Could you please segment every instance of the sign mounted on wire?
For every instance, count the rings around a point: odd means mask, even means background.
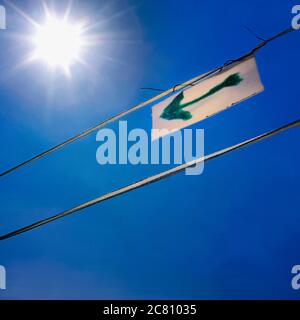
[[[204,80],[189,88],[167,99],[152,107],[152,126],[153,130],[152,137],[153,140],[205,119],[259,93],[264,90],[259,74],[256,62],[255,57],[251,56],[244,60],[225,66],[222,71],[210,76]]]

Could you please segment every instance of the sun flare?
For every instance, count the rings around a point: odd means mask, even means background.
[[[73,71],[77,76],[84,70],[93,70],[91,63],[99,60],[99,58],[106,59],[110,62],[116,62],[111,56],[105,55],[106,45],[111,45],[110,37],[115,37],[115,34],[111,32],[106,33],[105,25],[110,19],[99,21],[91,22],[89,16],[82,16],[81,12],[76,12],[73,8],[73,0],[66,0],[67,5],[65,9],[59,12],[53,7],[49,8],[47,4],[46,0],[42,0],[43,14],[37,19],[27,13],[14,4],[9,1],[9,6],[21,17],[28,23],[29,28],[25,28],[27,33],[17,35],[19,39],[24,40],[26,52],[23,59],[15,66],[16,70],[38,62],[51,75],[49,79],[53,79],[52,75],[62,73],[71,80]],[[97,50],[97,56],[95,56],[95,50]]]
[[[79,25],[72,25],[64,20],[59,21],[56,17],[48,16],[44,25],[38,25],[36,34],[33,39],[35,47],[34,54],[34,59],[39,59],[44,61],[51,67],[60,67],[66,70],[75,62],[79,60],[83,44],[82,29]]]

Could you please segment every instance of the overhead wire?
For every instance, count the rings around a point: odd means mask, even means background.
[[[175,167],[171,169],[123,187],[113,191],[94,199],[81,204],[70,209],[45,219],[39,221],[27,226],[4,235],[0,236],[0,241],[17,236],[26,232],[67,216],[110,199],[121,195],[156,182],[181,172],[186,169],[222,156],[229,153],[266,139],[290,129],[300,126],[300,119],[280,127],[234,145],[199,158]]]
[[[164,91],[145,101],[115,115],[82,132],[47,150],[36,155],[31,158],[12,167],[0,173],[0,177],[5,176],[23,167],[56,151],[71,143],[72,143],[113,122],[122,118],[127,115],[156,101],[176,91],[184,89],[206,79],[211,76],[222,71],[226,67],[230,66],[231,64],[235,63],[255,54],[259,50],[265,46],[272,41],[289,33],[296,29],[291,28],[282,31],[268,39],[264,40],[250,51],[246,54],[236,59],[226,61],[223,65],[219,67],[180,84],[175,85],[171,88]]]

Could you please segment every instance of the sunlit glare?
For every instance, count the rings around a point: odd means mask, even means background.
[[[43,67],[52,74],[58,72],[62,71],[64,75],[71,79],[72,77],[72,72],[79,74],[79,70],[87,70],[92,71],[93,69],[90,64],[93,53],[97,48],[97,60],[99,56],[111,62],[116,62],[111,56],[104,55],[105,45],[111,41],[107,36],[116,37],[113,33],[105,33],[104,29],[99,29],[111,19],[126,11],[120,13],[102,21],[97,21],[92,25],[88,17],[77,15],[72,8],[73,4],[73,0],[66,0],[67,7],[58,13],[54,8],[49,8],[46,1],[41,1],[44,11],[44,15],[37,20],[11,2],[8,2],[11,8],[17,12],[31,26],[25,30],[30,32],[22,35],[18,34],[18,38],[26,41],[26,49],[29,49],[24,58],[15,67],[16,69],[37,62],[42,62]],[[101,46],[104,52],[99,50]],[[76,65],[79,65],[76,71]],[[51,75],[50,79],[53,79]]]
[[[35,49],[34,56],[35,59],[40,59],[46,62],[51,67],[60,67],[66,70],[77,60],[79,60],[83,43],[82,32],[82,28],[78,25],[72,25],[63,19],[61,21],[56,18],[49,16],[44,24],[37,27],[37,33],[34,38]]]

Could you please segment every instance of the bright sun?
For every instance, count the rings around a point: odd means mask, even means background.
[[[99,24],[91,25],[88,18],[78,17],[76,19],[71,17],[72,7],[73,0],[69,0],[65,11],[58,14],[54,11],[49,10],[47,4],[42,0],[44,11],[44,19],[42,23],[36,20],[18,7],[11,3],[10,6],[28,22],[32,27],[33,32],[29,35],[24,35],[22,38],[29,42],[31,48],[27,55],[19,64],[21,66],[27,65],[37,61],[40,61],[47,65],[50,72],[62,71],[68,78],[72,78],[72,67],[77,63],[87,68],[89,64],[86,60],[89,49],[97,46],[103,43],[99,34],[92,30]]]
[[[35,49],[34,58],[43,60],[51,67],[60,67],[67,71],[72,64],[80,59],[80,55],[83,44],[82,29],[79,25],[71,25],[65,20],[61,20],[61,21],[54,17],[48,16],[44,25],[39,25],[37,29],[37,33],[34,38]]]

